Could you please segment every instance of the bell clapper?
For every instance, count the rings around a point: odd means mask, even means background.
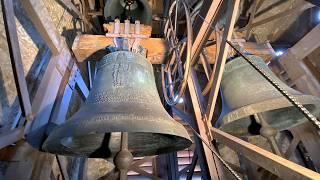
[[[272,152],[280,156],[282,156],[282,154],[281,150],[280,150],[275,138],[278,132],[278,130],[269,125],[265,120],[260,114],[254,114],[254,117],[258,124],[259,123],[261,125],[260,134],[267,139],[271,146]]]
[[[114,159],[114,162],[116,169],[120,171],[120,180],[126,180],[127,178],[127,173],[132,163],[133,159],[132,153],[128,150],[128,132],[122,132],[121,135],[121,149],[117,154]]]

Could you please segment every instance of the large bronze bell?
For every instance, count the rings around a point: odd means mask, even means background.
[[[135,156],[145,156],[171,152],[181,150],[190,146],[192,142],[185,128],[180,124],[171,118],[162,105],[157,90],[154,77],[152,65],[142,56],[138,54],[126,51],[117,51],[107,55],[97,64],[97,75],[92,89],[84,105],[65,123],[56,128],[50,133],[43,146],[43,150],[56,154],[103,158],[113,157],[120,150],[121,132],[128,132],[128,150]]]
[[[261,75],[249,64],[241,57],[239,57],[232,60],[226,64],[221,84],[221,88],[223,96],[223,108],[222,119],[220,128],[225,131],[238,136],[249,135],[252,128],[260,126],[256,124],[253,114],[259,114],[271,126],[280,130],[288,129],[292,127],[307,121],[304,115],[295,107]],[[305,95],[289,87],[276,77],[261,58],[256,56],[250,56],[248,57],[257,64],[286,90],[290,94],[292,95],[310,111],[315,116],[319,117],[320,113],[320,99],[314,96],[309,95]]]
[[[107,0],[104,9],[104,14],[105,18],[111,17],[113,19],[119,18],[120,20],[124,20],[128,18],[129,17],[133,19],[134,20],[140,20],[141,23],[144,24],[150,25],[152,22],[152,9],[148,1],[149,0]],[[130,9],[128,3],[128,2],[130,2]]]

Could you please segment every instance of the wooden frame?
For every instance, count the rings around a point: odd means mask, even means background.
[[[320,174],[299,165],[283,158],[263,149],[242,140],[220,130],[215,128],[211,128],[212,133],[214,138],[219,142],[224,144],[233,149],[237,149],[237,151],[251,161],[278,176],[283,179],[320,179]]]

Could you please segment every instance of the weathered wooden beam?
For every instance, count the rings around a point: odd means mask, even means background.
[[[96,33],[100,33],[99,32],[87,18],[87,17],[80,12],[77,7],[73,4],[71,0],[60,0],[61,3],[67,8],[71,11],[77,16],[77,18],[81,19],[86,25]]]
[[[294,14],[305,11],[307,9],[314,7],[314,5],[309,3],[307,3],[302,6],[299,5],[299,6],[289,9],[274,15],[258,21],[257,22],[253,22],[250,26],[247,26],[238,30],[238,31],[242,31],[247,30],[250,28],[251,30],[251,28],[265,24],[279,18],[286,17],[286,16]]]
[[[0,136],[0,149],[1,149],[10,145],[20,140],[24,137],[24,128],[17,128],[12,130],[11,130],[7,132],[2,132]]]
[[[96,5],[95,2],[95,0],[88,0],[88,2],[90,10],[94,10]]]
[[[64,48],[60,54],[52,57],[49,61],[49,63],[44,75],[41,81],[32,103],[32,110],[35,120],[31,123],[27,123],[27,130],[28,134],[27,138],[28,142],[32,144],[34,147],[38,147],[40,148],[43,138],[45,132],[46,126],[49,120],[54,103],[56,99],[59,88],[64,74],[67,69],[69,62],[71,58],[70,56],[69,49]]]
[[[214,66],[213,74],[211,76],[209,82],[213,85],[207,89],[211,92],[210,93],[206,110],[206,122],[209,127],[213,126],[212,125],[211,122],[213,115],[217,98],[219,93],[220,84],[222,79],[222,76],[229,49],[229,44],[228,46],[227,41],[230,41],[232,36],[236,19],[236,15],[237,16],[240,3],[240,0],[235,0],[230,2],[228,5],[229,9],[228,9],[226,26],[225,26],[221,44],[219,49],[219,53],[218,58]]]
[[[287,60],[288,57],[286,57],[290,55],[290,58],[294,58],[294,60],[296,60],[301,61],[315,50],[320,47],[320,24],[318,24],[308,33],[301,39],[292,47],[287,50],[285,54],[280,57],[280,60]]]
[[[240,139],[231,135],[220,130],[215,128],[211,128],[212,133],[214,138],[215,139],[222,144],[226,145],[231,148],[236,150],[252,162],[256,164],[278,176],[283,179],[320,179],[320,174],[317,173],[304,167],[285,159],[270,152]]]
[[[108,38],[102,35],[78,35],[75,39],[73,44],[72,49],[78,62],[81,62],[87,60],[100,60],[104,54],[103,52],[101,53],[105,47],[109,45],[113,45],[113,38]],[[145,48],[147,49],[147,59],[153,64],[159,64],[163,63],[167,55],[168,48],[165,40],[160,38],[150,38],[146,39],[141,39],[140,41],[140,45]]]
[[[203,115],[205,110],[204,111],[203,105],[204,107],[203,97],[200,88],[194,69],[191,69],[190,74],[187,81],[188,83],[188,87],[195,115],[195,123],[199,132],[200,136],[207,142],[211,142],[211,137],[207,136],[210,130],[206,123],[202,120],[204,119]],[[203,167],[206,166],[208,167],[208,174],[205,174],[210,177],[208,178],[215,179],[219,179],[219,178],[224,176],[221,164],[213,155],[211,151],[206,145],[205,143],[200,141],[201,147],[203,147],[203,160],[200,164],[202,171],[203,171],[207,170]],[[197,153],[201,153],[199,148],[197,152]],[[197,143],[198,148],[200,147]]]
[[[306,65],[302,60],[310,54],[316,49],[320,47],[320,25],[317,25],[297,43],[292,47],[287,50],[279,59],[280,63],[290,78],[300,91],[318,96],[320,95],[320,84],[318,80],[314,77],[309,69]]]
[[[255,17],[255,16],[258,6],[263,0],[254,0],[251,10],[250,16],[248,24],[247,23],[248,28],[246,32],[245,38],[247,39],[245,40],[248,40],[250,36],[251,32],[251,24],[252,24]]]
[[[69,175],[67,170],[68,168],[68,161],[65,156],[57,155],[55,156],[60,170],[63,177],[62,179],[65,180],[69,180]]]
[[[105,54],[100,52],[108,45],[113,45],[113,38],[108,38],[102,35],[78,35],[75,39],[73,44],[72,49],[78,62],[82,62],[86,60],[99,60]],[[151,38],[147,39],[141,39],[140,45],[147,49],[147,59],[153,64],[163,64],[168,54],[168,49],[166,41],[164,39],[156,38]],[[259,44],[251,42],[242,42],[243,46],[243,50],[248,53],[256,55],[262,57],[266,61],[272,60],[272,55],[270,47],[267,46],[266,43]],[[216,49],[214,44],[213,46],[206,47],[206,56],[210,64],[215,64]],[[228,51],[228,55],[232,55],[232,50]]]
[[[11,63],[13,71],[14,78],[20,104],[23,116],[28,120],[32,120],[32,115],[30,98],[29,96],[28,89],[24,73],[23,65],[21,57],[21,55],[18,38],[16,26],[14,15],[13,2],[10,0],[1,0],[2,9],[4,21],[4,25],[6,30],[6,34],[8,45]]]
[[[195,30],[195,34],[196,36],[194,41],[193,44],[191,52],[192,56],[191,57],[191,64],[195,64],[200,53],[203,49],[203,45],[207,42],[208,38],[213,30],[212,27],[216,26],[215,25],[215,18],[217,14],[219,7],[222,2],[222,0],[217,0],[211,1],[207,0],[202,3],[204,4],[201,9],[199,13],[201,14],[206,13],[205,19],[198,18],[195,23],[196,28],[192,28]],[[206,8],[208,8],[207,4],[209,5],[210,3],[209,9]]]
[[[23,0],[21,2],[28,15],[40,34],[54,55],[60,54],[59,53],[63,47],[63,43],[60,42],[62,42],[60,36],[50,18],[50,16],[42,0]]]

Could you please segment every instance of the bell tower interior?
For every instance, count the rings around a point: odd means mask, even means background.
[[[320,179],[320,4],[317,0],[100,0],[0,0],[0,179],[35,180],[165,180],[256,179],[260,180],[287,179]]]

